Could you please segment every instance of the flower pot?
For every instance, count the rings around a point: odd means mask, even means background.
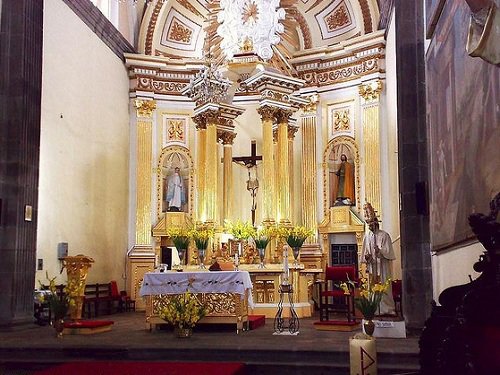
[[[205,253],[205,249],[198,248],[199,267],[199,269],[206,269],[205,265],[204,264]]]
[[[294,266],[298,266],[299,264],[298,259],[300,251],[300,247],[293,247],[292,249],[294,258],[294,262],[293,264]]]
[[[372,336],[374,332],[375,326],[375,324],[372,319],[366,319],[364,320],[363,321],[363,327],[365,334],[369,335],[367,336]]]
[[[187,328],[175,327],[174,330],[174,335],[178,338],[187,338],[191,337],[192,333],[192,328]]]
[[[56,337],[58,338],[62,338],[63,334],[64,326],[64,320],[62,319],[54,319],[53,323],[52,323],[54,328]]]
[[[266,268],[264,263],[265,253],[265,248],[258,248],[258,251],[260,259],[260,263],[259,268],[264,269],[262,268]]]

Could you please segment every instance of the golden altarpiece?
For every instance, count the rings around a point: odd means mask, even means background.
[[[141,54],[125,54],[130,79],[131,117],[131,182],[130,249],[128,253],[128,271],[127,288],[141,310],[146,308],[138,293],[145,273],[154,271],[159,264],[162,247],[174,247],[167,233],[168,226],[201,223],[214,229],[216,234],[204,258],[207,265],[216,260],[231,261],[223,250],[223,220],[251,221],[252,200],[246,186],[251,170],[232,161],[234,157],[248,154],[248,146],[254,141],[261,158],[252,172],[259,183],[254,212],[256,225],[303,225],[315,231],[302,247],[298,266],[291,268],[295,308],[299,317],[310,317],[314,309],[314,282],[332,261],[332,243],[344,240],[356,246],[359,255],[365,228],[361,213],[364,202],[370,201],[381,217],[398,199],[394,197],[384,204],[382,197],[387,196],[388,186],[398,182],[390,147],[382,147],[397,136],[381,121],[385,115],[381,100],[384,96],[385,69],[384,33],[367,29],[366,17],[376,20],[377,13],[353,11],[354,32],[344,44],[321,53],[311,47],[309,39],[297,38],[298,45],[286,62],[274,57],[265,63],[249,48],[218,66],[219,72],[230,80],[227,98],[215,100],[201,96],[192,88],[198,72],[207,67],[195,52],[173,59],[170,51],[179,40],[175,34],[163,32],[170,29],[172,6],[167,2],[158,2],[147,10],[141,29]],[[266,268],[261,269],[255,249],[251,246],[245,247],[240,267],[251,274],[255,307],[251,313],[274,317],[279,299],[278,289],[283,273],[283,244],[273,241],[267,248],[265,258]],[[185,192],[180,210],[171,212],[166,196],[169,178],[177,168]],[[337,199],[339,181],[338,172],[344,154],[353,174],[353,190],[348,200]],[[186,269],[196,269],[197,258],[195,249],[189,248]],[[180,23],[197,12],[186,8],[176,22]],[[184,39],[196,38],[202,42],[204,33],[200,27],[199,34],[193,33]],[[400,232],[396,223],[391,229],[395,238]],[[382,169],[382,162],[390,165]]]

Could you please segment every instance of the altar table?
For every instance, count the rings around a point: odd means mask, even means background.
[[[206,316],[199,322],[206,323],[236,323],[238,333],[248,321],[248,307],[253,308],[252,285],[249,273],[245,271],[199,271],[181,272],[170,271],[166,272],[154,272],[146,273],[140,290],[140,295],[145,298],[146,310],[146,324],[150,330],[158,324],[166,323],[159,316],[159,312],[168,303],[170,295],[181,294],[187,291],[196,294],[207,310]]]

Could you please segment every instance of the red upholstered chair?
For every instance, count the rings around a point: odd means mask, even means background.
[[[402,280],[393,280],[391,284],[392,284],[392,294],[395,305],[395,311],[397,315],[397,316],[402,317]]]
[[[330,313],[345,313],[348,322],[355,322],[354,290],[351,286],[351,291],[350,295],[346,295],[343,290],[339,287],[340,283],[350,281],[357,282],[357,270],[354,264],[347,266],[335,266],[327,267],[325,273],[325,280],[319,284],[319,299],[320,321],[325,321],[329,320]]]

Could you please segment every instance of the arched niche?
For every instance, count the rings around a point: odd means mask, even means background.
[[[192,217],[194,193],[194,172],[193,161],[191,156],[189,150],[181,146],[166,146],[162,151],[159,158],[157,170],[157,217],[160,218],[167,211],[168,205],[166,201],[168,178],[173,174],[176,167],[180,168],[180,173],[185,189],[186,194],[185,195],[186,201],[181,210]]]
[[[356,143],[352,137],[342,136],[330,140],[325,149],[323,156],[323,198],[324,216],[328,215],[329,208],[333,207],[336,201],[338,178],[336,174],[340,164],[341,155],[346,154],[349,163],[352,163],[354,171],[354,200],[351,202],[355,205],[358,212],[360,211],[360,200],[359,153]]]

